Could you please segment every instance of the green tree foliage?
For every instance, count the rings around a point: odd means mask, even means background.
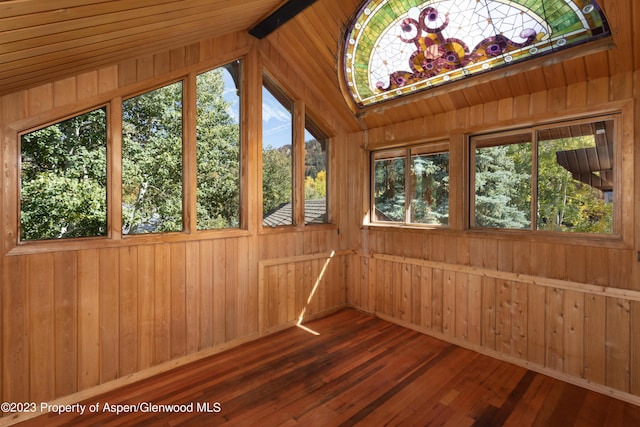
[[[411,202],[411,222],[439,225],[448,225],[449,207],[449,157],[448,153],[432,155],[416,155],[411,157],[411,187],[413,194]]]
[[[199,229],[236,228],[240,226],[240,127],[237,120],[229,113],[230,103],[222,95],[226,89],[223,79],[223,70],[219,68],[198,76],[197,81],[197,223]]]
[[[31,240],[101,236],[106,235],[106,113],[105,109],[98,109],[21,136],[21,197],[20,236],[22,240]]]
[[[374,166],[374,179],[375,183],[374,194],[375,199],[376,219],[384,221],[389,221],[404,222],[405,218],[405,184],[404,180],[405,168],[405,158],[397,158],[376,160]]]
[[[613,203],[606,202],[600,190],[573,178],[572,174],[558,163],[556,159],[556,153],[560,151],[594,147],[595,142],[592,136],[579,136],[581,137],[562,138],[540,142],[538,148],[538,229],[557,231],[564,231],[598,233],[611,233],[613,229]]]
[[[265,215],[281,205],[292,201],[292,148],[290,144],[277,149],[270,146],[266,147],[263,152],[263,211]]]
[[[530,227],[531,179],[531,143],[526,143],[495,146],[476,149],[475,178],[475,225],[482,227],[521,229]]]
[[[182,84],[179,82],[123,101],[122,110],[122,180],[122,202],[123,234],[178,231],[182,229]]]

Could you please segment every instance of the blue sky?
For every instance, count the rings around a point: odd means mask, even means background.
[[[291,143],[292,134],[291,123],[291,115],[268,91],[263,89],[263,146],[277,148]],[[235,86],[230,74],[223,68],[223,76],[226,89],[224,95],[227,100],[232,103],[229,113],[237,120],[239,117],[239,101],[236,95]]]

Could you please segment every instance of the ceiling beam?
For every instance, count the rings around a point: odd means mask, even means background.
[[[264,19],[249,29],[249,34],[259,39],[263,38],[294,17],[317,0],[290,0],[284,4]]]

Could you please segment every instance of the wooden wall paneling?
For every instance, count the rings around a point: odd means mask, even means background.
[[[630,301],[616,298],[608,298],[606,306],[606,327],[605,331],[606,335],[605,347],[606,361],[606,380],[605,384],[615,389],[627,392],[629,391],[630,371],[630,343],[631,339],[630,322]]]
[[[496,300],[495,304],[496,310],[495,328],[496,340],[496,350],[504,354],[511,354],[512,327],[511,323],[512,319],[512,283],[503,279],[497,279],[495,287],[496,291]]]
[[[411,271],[410,282],[408,291],[410,296],[410,317],[409,321],[414,325],[419,326],[423,324],[422,318],[423,304],[423,294],[425,290],[423,286],[423,270],[422,266],[416,265],[411,265]]]
[[[564,351],[564,372],[578,378],[582,378],[584,374],[585,339],[589,340],[585,335],[585,320],[584,293],[576,291],[564,291],[564,341],[563,345]]]
[[[198,328],[200,333],[199,350],[213,346],[214,303],[213,301],[214,293],[213,279],[214,275],[214,264],[213,241],[209,240],[198,242],[199,252],[199,281],[200,285],[199,298],[199,311],[200,311]]]
[[[316,308],[314,305],[317,300],[313,297],[313,293],[315,284],[314,277],[314,266],[312,261],[303,263],[303,282],[304,286],[301,287],[302,291],[302,304],[301,311],[304,311],[304,316],[314,314]]]
[[[54,291],[54,307],[55,317],[54,321],[55,341],[54,359],[55,363],[54,371],[55,379],[55,397],[70,395],[77,390],[77,370],[68,368],[77,366],[78,357],[77,304],[77,252],[66,252],[53,254],[54,260],[53,285]]]
[[[587,99],[588,105],[598,105],[603,104],[609,101],[609,77],[601,77],[588,80],[588,84]]]
[[[77,82],[75,77],[70,77],[65,79],[54,81],[54,107],[59,107],[67,105],[72,103],[77,100]]]
[[[546,111],[547,113],[560,112],[566,110],[566,90],[565,86],[561,86],[557,87],[553,87],[547,91],[547,106]]]
[[[433,272],[431,268],[426,266],[420,266],[420,277],[421,279],[419,284],[421,291],[421,312],[420,317],[421,321],[420,325],[427,330],[432,330],[433,326],[432,324],[433,312]]]
[[[453,285],[455,292],[455,303],[453,315],[455,322],[455,327],[454,336],[461,341],[468,341],[469,329],[469,318],[470,314],[473,310],[469,303],[469,275],[466,273],[455,273],[453,277],[455,281]]]
[[[54,332],[55,318],[54,288],[48,280],[54,275],[54,259],[51,253],[32,255],[28,257],[27,279],[25,285],[28,290],[28,295],[30,319],[29,326],[30,351],[29,358],[30,397],[37,401],[46,401],[52,399],[55,394],[55,359],[51,357],[55,352]]]
[[[565,331],[564,294],[564,290],[553,288],[546,288],[545,307],[546,314],[545,325],[545,366],[560,372],[563,372],[564,362],[564,335]]]
[[[137,63],[135,59],[124,61],[118,64],[118,87],[122,88],[137,82]]]
[[[224,343],[226,331],[226,314],[225,310],[226,294],[226,247],[224,238],[213,241],[213,299],[212,303],[213,317],[213,342],[214,346]]]
[[[120,292],[119,275],[114,273],[119,271],[120,267],[119,262],[120,258],[118,249],[99,249],[99,266],[98,286],[99,296],[99,323],[100,329],[99,333],[100,371],[100,384],[115,379],[119,376],[119,308]]]
[[[155,308],[156,292],[154,284],[155,268],[156,259],[154,255],[154,246],[148,245],[143,246],[139,246],[137,252],[138,258],[137,262],[138,310],[138,368],[140,370],[151,367],[155,364],[155,356],[154,352],[155,346]]]
[[[125,376],[138,371],[139,325],[140,320],[138,309],[139,305],[138,294],[139,290],[138,281],[138,248],[134,246],[120,248],[118,279],[120,285],[118,306],[119,312],[118,327],[119,325],[118,344],[119,376]]]
[[[77,75],[77,92],[78,100],[82,100],[88,98],[95,97],[98,93],[98,70],[94,70]]]
[[[380,282],[377,278],[377,262],[374,258],[362,257],[363,261],[365,261],[366,272],[366,276],[363,278],[366,278],[367,294],[368,294],[367,303],[368,310],[373,313],[379,312],[378,301],[378,296],[377,287]],[[364,268],[363,269],[364,274]]]
[[[398,284],[401,291],[399,304],[397,304],[401,320],[410,324],[411,320],[413,303],[412,302],[412,293],[411,288],[412,278],[411,280],[412,272],[412,266],[409,264],[401,265],[401,280]]]
[[[606,328],[606,317],[607,297],[596,295],[585,295],[585,309],[584,332],[589,344],[585,346],[584,365],[584,378],[599,384],[605,384],[605,370],[606,360],[605,356]]]
[[[2,257],[2,275],[3,285],[1,289],[2,295],[2,346],[3,350],[2,363],[2,396],[4,401],[15,402],[27,402],[30,398],[29,359],[30,350],[28,289],[24,285],[28,272],[28,265],[25,257]]]
[[[46,84],[35,87],[28,90],[28,101],[29,115],[31,116],[36,115],[49,110],[53,108],[53,103],[54,99],[53,92],[53,84],[51,83]]]
[[[85,390],[100,383],[100,353],[101,349],[100,334],[100,254],[98,250],[85,250],[78,253],[78,391]]]
[[[528,289],[528,315],[527,334],[528,338],[527,347],[527,360],[542,366],[545,366],[546,341],[545,336],[545,332],[546,318],[545,313],[546,309],[545,287],[531,286]]]
[[[631,333],[630,350],[630,393],[636,395],[640,395],[640,334],[634,332]],[[630,301],[630,331],[638,331],[640,327],[640,302],[636,301]]]
[[[539,115],[544,115],[547,111],[547,91],[538,91],[531,94],[530,99],[530,110],[529,114],[534,116]]]
[[[187,300],[186,289],[187,285],[186,278],[186,247],[184,243],[175,243],[171,245],[170,252],[171,259],[170,284],[171,289],[170,298],[170,335],[171,339],[170,352],[170,360],[183,356],[187,353],[187,315],[186,306]]]
[[[481,280],[482,298],[482,327],[481,342],[482,346],[492,350],[497,350],[497,315],[497,296],[496,279],[492,277],[482,276]]]
[[[285,315],[286,313],[285,323],[290,323],[296,320],[296,293],[299,293],[297,286],[296,268],[298,263],[287,263],[285,275],[286,279],[284,280],[285,286],[285,292],[284,307],[286,308]]]
[[[255,313],[258,307],[252,302],[256,300],[252,296],[255,281],[249,280],[252,276],[251,272],[257,264],[255,257],[251,256],[249,238],[245,237],[237,238],[236,259],[237,263],[236,294],[236,316],[237,320],[236,333],[237,337],[244,337],[249,335],[256,331],[255,320]]]
[[[305,277],[305,272],[307,269],[308,263],[298,262],[300,263],[295,263],[295,272],[294,270],[295,277],[292,289],[294,293],[293,304],[293,316],[292,318],[298,321],[305,311],[305,307],[307,300],[307,296],[304,291],[306,278]]]
[[[511,322],[511,355],[521,360],[526,360],[527,355],[528,309],[529,311],[528,300],[528,293],[529,285],[512,281],[512,290],[511,295],[512,299],[511,306],[511,311],[512,315]]]
[[[574,83],[567,86],[566,91],[567,91],[566,98],[566,104],[568,109],[577,108],[581,108],[587,105],[587,86],[588,86],[586,81],[580,81]]]
[[[546,85],[546,81],[543,69],[539,68],[528,69],[524,74],[527,84],[529,93],[532,94],[545,91],[547,89]]]
[[[471,345],[480,346],[482,343],[482,318],[483,314],[482,293],[482,277],[475,274],[470,274],[468,277],[468,311],[467,340]]]
[[[200,246],[198,242],[187,242],[185,246],[185,314],[186,354],[192,354],[198,351],[200,344],[200,330],[199,323],[201,316],[201,308],[200,304],[202,284],[200,280],[200,269],[202,265],[200,257]]]
[[[432,283],[431,294],[432,318],[431,329],[435,332],[440,333],[444,333],[444,288],[445,284],[444,277],[444,270],[435,267],[432,271]]]
[[[238,243],[237,239],[224,239],[225,244],[224,248],[226,256],[225,259],[225,274],[224,278],[225,288],[225,297],[224,301],[225,305],[225,342],[233,340],[237,338],[237,326],[239,319],[239,312],[237,304],[238,276],[238,260],[239,256],[238,251]]]
[[[163,243],[154,245],[154,255],[155,259],[153,283],[154,289],[154,341],[153,345],[154,357],[154,364],[159,364],[171,360],[171,265],[172,261],[171,254],[171,244]]]

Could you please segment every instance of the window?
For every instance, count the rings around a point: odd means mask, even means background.
[[[183,231],[183,205],[182,102],[182,81],[122,101],[122,234],[138,234]]]
[[[267,76],[263,76],[262,105],[262,171],[263,227],[273,227],[294,225],[299,226],[329,223],[328,194],[328,164],[329,138],[309,116],[304,113],[304,123],[294,119],[294,109],[304,110],[304,104],[297,105]]]
[[[511,133],[480,136],[472,138],[473,177],[474,185],[472,225],[478,227],[512,229],[525,229],[564,232],[610,234],[615,232],[614,215],[615,192],[617,188],[615,177],[614,141],[616,116],[543,127]]]
[[[107,140],[107,118],[106,108],[100,108],[22,135],[20,141],[21,160],[20,169],[20,241],[105,236],[107,232],[107,162],[106,158]]]
[[[238,228],[240,224],[240,74],[240,60],[197,76],[196,114],[197,178],[197,228],[200,230],[226,228]]]
[[[328,162],[327,153],[328,143],[327,138],[317,126],[307,117],[305,129],[305,175],[304,192],[305,202],[304,206],[305,212],[305,224],[320,224],[328,222],[327,213],[327,166]]]
[[[605,17],[595,1],[569,0],[383,0],[368,0],[362,4],[345,36],[344,59],[344,76],[348,93],[359,108],[473,76],[480,73],[528,60],[571,47],[610,36],[610,31]]]
[[[376,152],[372,155],[373,190],[372,222],[389,222],[438,226],[447,226],[449,221],[449,153],[442,148],[447,144],[432,144],[434,145]]]
[[[267,78],[265,78],[262,94],[263,152],[262,164],[263,202],[263,225],[270,227],[285,225],[292,225],[294,221],[293,196],[293,175],[294,157],[293,134],[293,102]]]

